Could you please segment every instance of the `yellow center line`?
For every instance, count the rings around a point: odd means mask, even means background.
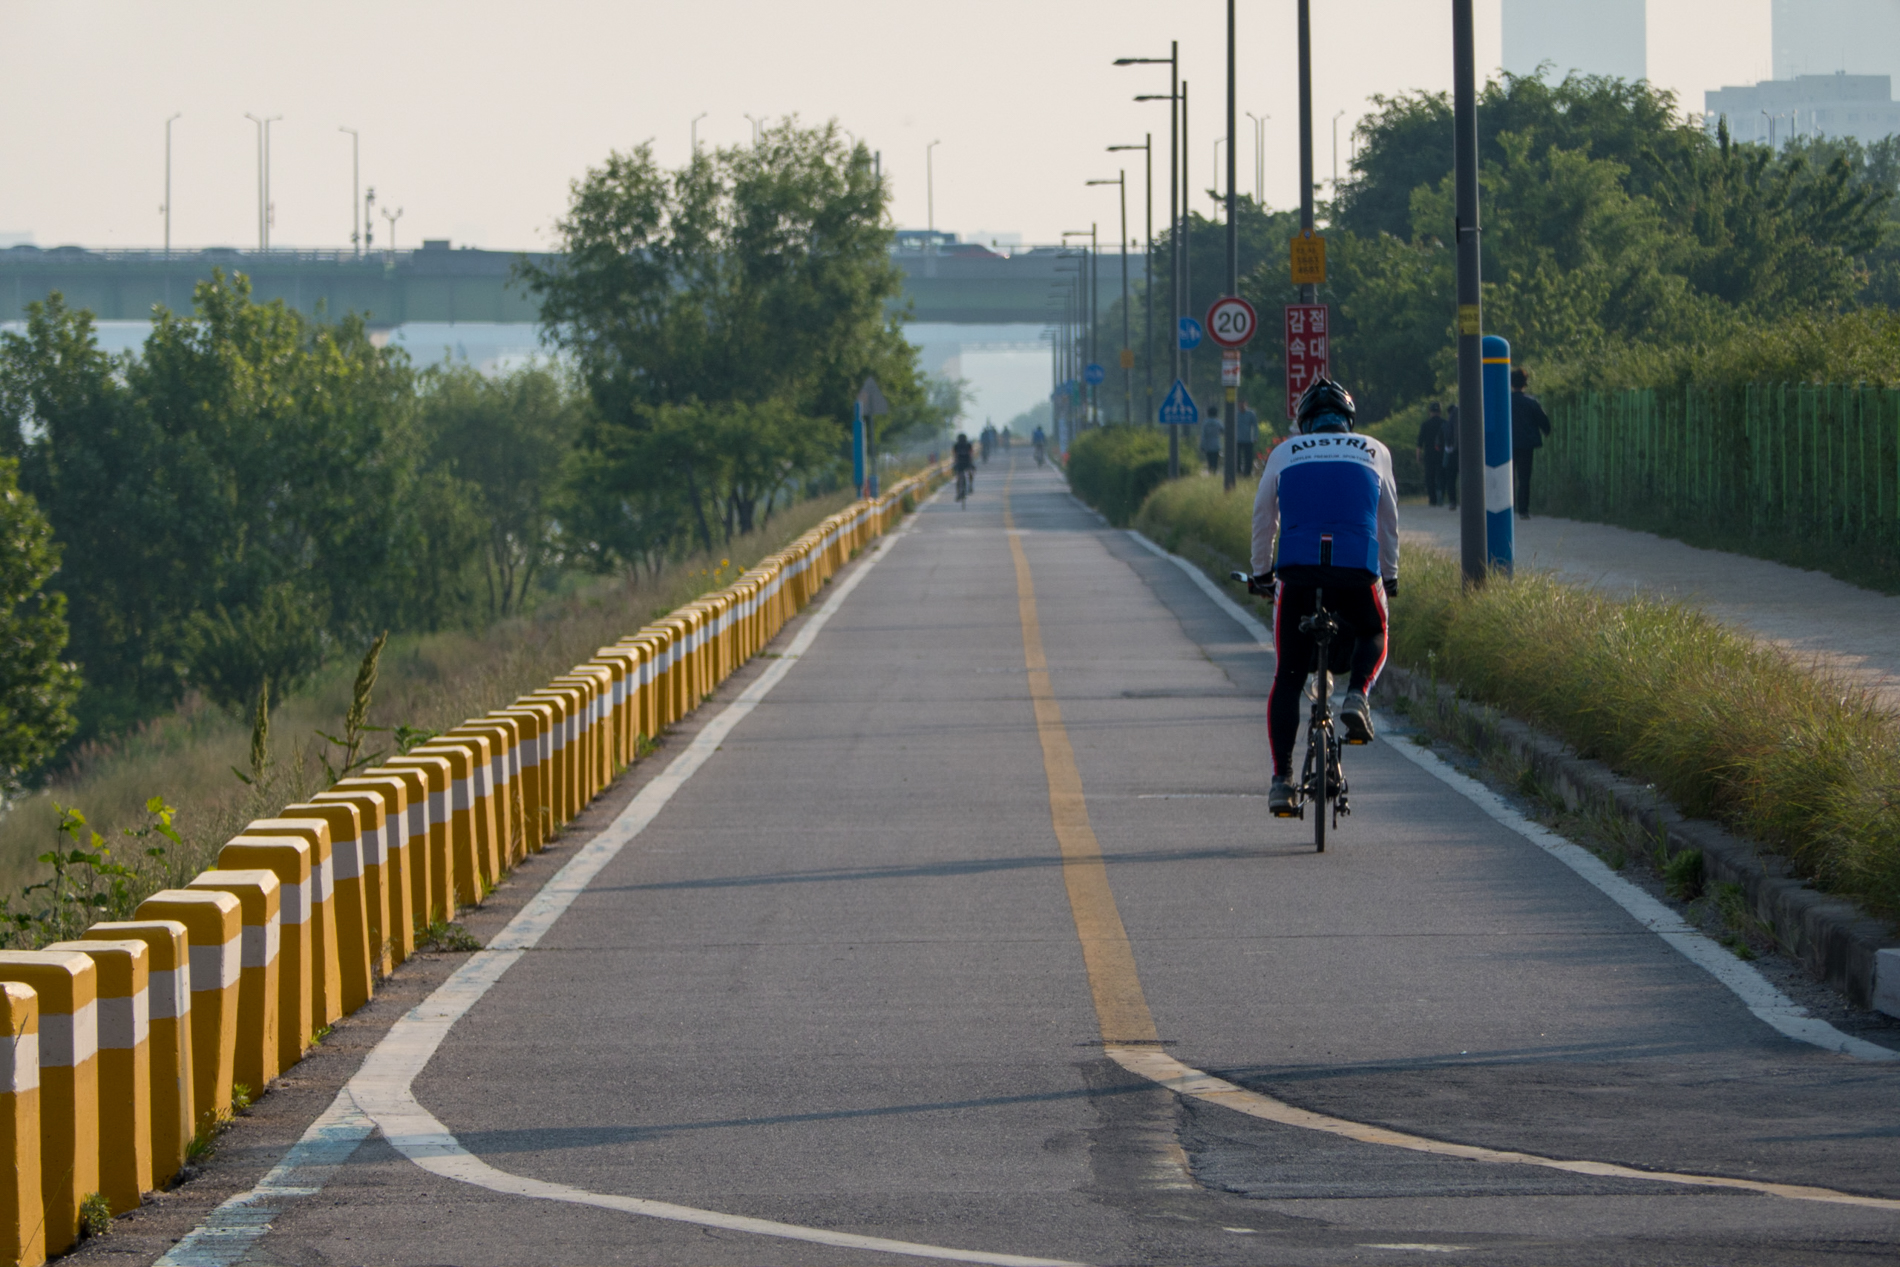
[[[1014,520],[1011,493],[1014,463],[1003,488],[1003,518],[1014,564],[1027,675],[1048,784],[1052,823],[1063,860],[1062,871],[1106,1055],[1130,1072],[1178,1093],[1267,1121],[1377,1145],[1483,1163],[1527,1165],[1586,1175],[1745,1191],[1792,1200],[1900,1211],[1900,1201],[1804,1185],[1643,1169],[1612,1163],[1557,1158],[1437,1140],[1306,1110],[1195,1069],[1160,1050],[1160,1040],[1141,985],[1132,948],[1107,875],[1100,844],[1092,828],[1080,775],[1053,688],[1042,640],[1032,572]]]

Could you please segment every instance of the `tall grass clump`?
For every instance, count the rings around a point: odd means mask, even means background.
[[[1221,479],[1192,477],[1163,483],[1147,499],[1133,519],[1133,527],[1174,553],[1198,544],[1217,553],[1229,566],[1245,568],[1250,564],[1252,508],[1258,480],[1243,480],[1230,492],[1223,489]]]
[[[1654,785],[1687,813],[1714,819],[1783,853],[1801,874],[1828,890],[1855,897],[1886,917],[1900,916],[1900,718],[1880,707],[1869,692],[1738,633],[1685,604],[1653,598],[1612,596],[1564,584],[1547,574],[1528,572],[1465,592],[1456,561],[1439,551],[1408,549],[1392,620],[1392,655],[1400,663],[1433,670],[1471,696],[1558,734],[1584,753]]]
[[[1155,427],[1119,425],[1087,429],[1071,444],[1066,467],[1070,485],[1075,494],[1119,527],[1127,527],[1151,491],[1167,478],[1167,434]]]

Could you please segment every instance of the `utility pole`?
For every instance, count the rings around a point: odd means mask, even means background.
[[[1237,136],[1236,31],[1236,0],[1227,0],[1227,86],[1226,249],[1227,261],[1225,294],[1238,296],[1238,225],[1236,211]],[[1237,481],[1237,402],[1238,384],[1225,386],[1225,408],[1223,420],[1223,489],[1232,491]]]
[[[1459,421],[1457,441],[1460,489],[1461,569],[1467,587],[1484,583],[1486,568],[1485,424],[1482,382],[1482,334],[1480,224],[1473,8],[1472,0],[1452,0],[1454,80],[1454,174],[1456,207],[1458,331],[1457,353]]]
[[[360,195],[360,139],[356,129],[340,126],[338,131],[349,134],[352,138],[352,170],[353,174],[351,207],[352,211],[352,231],[350,237],[351,244],[359,259],[363,250],[357,219],[357,211]]]
[[[183,115],[181,111],[169,117],[165,122],[165,160],[163,213],[164,217],[164,254],[167,259],[171,258],[172,201],[172,123]]]
[[[1300,164],[1301,224],[1303,232],[1311,234],[1314,225],[1311,76],[1310,0],[1297,0],[1298,89]],[[1308,305],[1317,302],[1317,286],[1311,283],[1301,285],[1301,302]]]

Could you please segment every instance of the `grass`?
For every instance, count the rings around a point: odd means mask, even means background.
[[[1402,587],[1393,608],[1391,651],[1394,662],[1433,672],[1468,696],[1557,734],[1583,753],[1650,784],[1690,815],[1711,818],[1779,852],[1820,888],[1854,898],[1884,918],[1900,918],[1900,718],[1882,709],[1869,692],[1731,630],[1688,605],[1649,598],[1608,596],[1529,571],[1465,592],[1456,561],[1443,553],[1410,547],[1401,566]],[[1134,520],[1138,529],[1172,549],[1244,560],[1250,533],[1251,490],[1224,495],[1214,480],[1181,480],[1155,490]]]
[[[324,788],[321,730],[334,734],[349,707],[361,649],[346,649],[310,690],[283,701],[270,716],[270,761],[263,781],[247,786],[232,771],[250,768],[251,720],[233,717],[195,698],[116,742],[84,750],[47,785],[15,801],[0,818],[0,894],[14,895],[51,874],[40,857],[59,846],[60,806],[80,807],[117,862],[135,868],[120,897],[133,905],[150,891],[183,883],[210,864],[221,845],[248,822]],[[853,500],[845,491],[782,510],[767,527],[734,541],[718,556],[689,558],[650,577],[588,579],[529,614],[476,630],[392,637],[381,657],[371,723],[440,731],[508,702],[662,614],[730,581]],[[172,823],[182,838],[159,858],[145,855],[148,840],[127,840],[121,832],[150,826],[148,801],[159,794],[177,810]],[[371,734],[371,748],[393,749],[390,734]],[[116,917],[102,910],[90,919]]]

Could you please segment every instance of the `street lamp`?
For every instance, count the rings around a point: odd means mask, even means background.
[[[702,119],[708,116],[709,112],[704,111],[693,117],[689,125],[692,154],[696,157],[698,153],[697,132],[697,123]]]
[[[352,168],[353,174],[351,206],[352,210],[352,229],[350,240],[356,253],[360,258],[362,251],[357,216],[360,188],[360,138],[356,129],[340,126],[338,131],[349,134],[352,138]]]
[[[247,112],[244,116],[257,126],[258,187],[258,228],[260,253],[269,249],[269,224],[270,216],[269,193],[269,124],[281,120],[282,116],[260,117]]]
[[[1125,169],[1114,179],[1088,180],[1086,185],[1115,185],[1119,190],[1121,223],[1118,254],[1121,262],[1123,340],[1120,359],[1124,380],[1124,424],[1132,424],[1132,351],[1130,344],[1129,287],[1126,177]]]
[[[753,143],[755,147],[758,145],[760,137],[762,125],[760,120],[749,114],[743,114],[742,117],[746,118],[752,126],[753,134]]]
[[[1332,185],[1333,199],[1337,200],[1338,166],[1338,144],[1337,123],[1346,111],[1342,108],[1334,116],[1332,122]]]
[[[171,189],[172,157],[172,123],[182,116],[182,112],[177,112],[165,120],[165,161],[163,214],[164,218],[164,254],[168,260],[171,255],[172,196]]]
[[[929,239],[931,250],[935,249],[934,233],[934,148],[941,143],[940,139],[929,143],[926,148],[927,176],[927,231],[933,236]]]
[[[1185,143],[1182,136],[1185,100],[1179,77],[1178,42],[1171,42],[1169,58],[1120,58],[1113,63],[1118,66],[1167,64],[1170,69],[1170,92],[1165,95],[1139,95],[1137,101],[1167,100],[1170,104],[1169,206],[1170,270],[1170,320],[1166,336],[1170,345],[1171,379],[1180,379],[1182,370],[1178,325],[1184,301],[1182,233],[1178,196],[1187,181],[1179,174]],[[1178,429],[1169,427],[1169,475],[1172,479],[1180,474]],[[1152,379],[1152,343],[1148,349]]]
[[[1154,385],[1152,345],[1152,262],[1154,247],[1153,229],[1152,158],[1152,134],[1146,134],[1142,145],[1112,145],[1107,147],[1108,152],[1142,150],[1146,167],[1146,231],[1144,255],[1144,353],[1143,358],[1146,383],[1146,402],[1147,416],[1153,420],[1155,416]]]
[[[1246,112],[1254,127],[1255,173],[1255,200],[1258,207],[1264,208],[1264,186],[1263,182],[1264,162],[1264,125],[1271,117],[1270,113],[1255,115],[1251,112]]]
[[[403,214],[403,208],[398,208],[392,213],[386,208],[380,213],[389,223],[389,241],[387,249],[392,260],[396,249],[396,240],[395,225]]]
[[[1099,305],[1097,290],[1099,282],[1095,244],[1097,231],[1093,225],[1090,230],[1063,231],[1062,240],[1065,248],[1070,237],[1087,237],[1091,244],[1083,249],[1084,259],[1080,288],[1083,307],[1079,323],[1078,340],[1082,345],[1082,377],[1088,390],[1086,412],[1089,421],[1094,421],[1095,396],[1094,385],[1086,383],[1086,365],[1096,362],[1096,316]]]

